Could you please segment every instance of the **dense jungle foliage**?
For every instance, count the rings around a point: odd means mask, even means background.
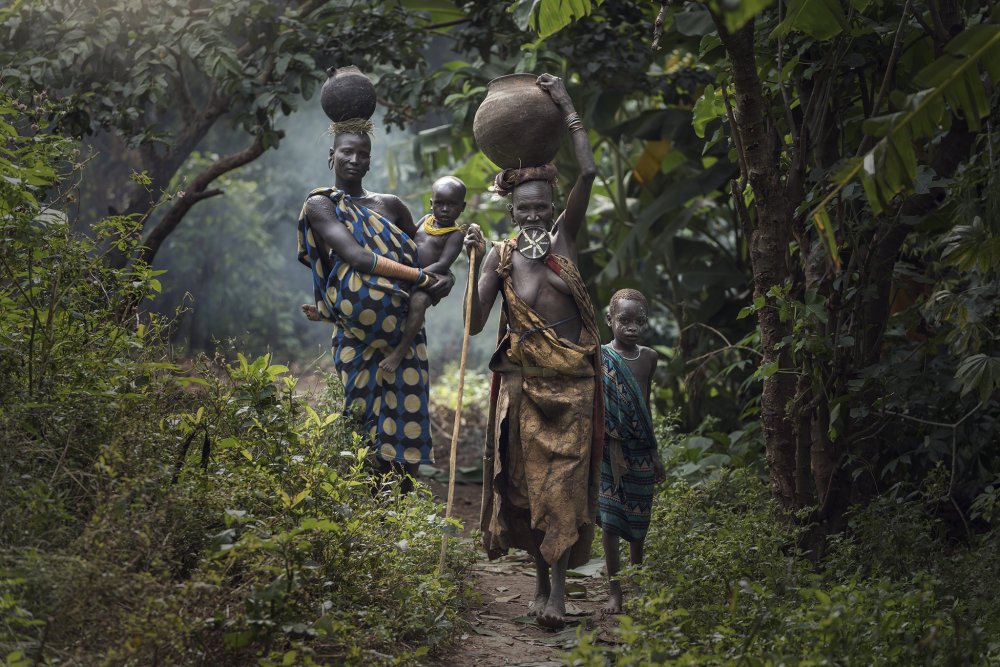
[[[70,214],[78,189],[80,151],[75,142],[44,132],[47,114],[61,112],[37,96],[31,109],[5,95],[0,101],[0,248],[2,252],[0,339],[0,590],[0,658],[10,667],[44,664],[135,665],[410,664],[451,638],[469,593],[463,572],[475,555],[469,543],[451,539],[445,575],[437,574],[442,537],[457,529],[426,491],[402,495],[396,481],[375,478],[365,463],[365,445],[344,415],[336,383],[314,406],[296,391],[297,380],[268,357],[197,358],[183,363],[171,357],[163,339],[168,323],[121,306],[147,300],[162,288],[157,272],[140,263],[125,269],[109,267],[98,247],[103,240],[130,251],[133,221],[113,216],[95,226],[93,239],[73,233]]]
[[[644,567],[633,573],[644,594],[630,603],[617,649],[586,636],[569,659],[580,664],[995,664],[1000,661],[997,559],[1000,389],[1000,136],[1000,11],[984,0],[707,0],[700,2],[625,0],[186,2],[38,0],[1,7],[0,238],[0,559],[0,658],[11,664],[282,664],[411,661],[449,640],[468,593],[463,570],[474,554],[453,540],[448,577],[431,577],[444,524],[427,493],[402,499],[390,483],[373,495],[348,420],[338,415],[335,383],[317,406],[305,404],[284,366],[314,366],[330,335],[295,312],[307,293],[292,247],[292,223],[307,191],[325,180],[326,143],[314,93],[330,65],[357,64],[376,79],[387,135],[378,134],[371,188],[400,193],[417,213],[435,176],[454,172],[470,184],[469,220],[498,236],[509,232],[502,203],[484,192],[494,171],[472,142],[471,121],[490,79],[516,70],[563,76],[588,130],[599,167],[579,263],[597,305],[622,286],[642,289],[653,306],[647,340],[662,356],[653,397],[671,484],[660,492]],[[430,314],[437,369],[458,347],[459,299],[452,297]],[[572,156],[557,157],[563,184],[575,178]]]

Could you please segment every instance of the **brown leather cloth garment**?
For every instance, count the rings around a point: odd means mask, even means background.
[[[569,547],[571,568],[589,561],[596,516],[604,420],[599,336],[592,304],[576,265],[562,256],[549,256],[548,265],[566,282],[581,314],[582,331],[577,343],[557,337],[554,329],[516,295],[510,275],[512,241],[493,243],[501,259],[497,270],[503,282],[502,291],[505,305],[497,346],[489,367],[494,371],[484,461],[484,484],[481,523],[484,549],[492,560],[514,548],[521,548],[553,565]],[[532,538],[531,529],[545,533],[539,550]]]

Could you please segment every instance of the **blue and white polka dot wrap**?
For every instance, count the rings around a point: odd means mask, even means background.
[[[335,364],[345,390],[345,409],[358,412],[380,458],[401,463],[434,463],[428,403],[429,376],[425,331],[416,336],[399,367],[392,373],[386,373],[377,365],[400,341],[409,301],[407,283],[355,270],[335,253],[321,258],[307,215],[307,207],[303,206],[298,223],[299,258],[308,261],[312,271],[315,301],[321,317],[335,325],[332,343]],[[352,233],[356,242],[376,254],[410,266],[417,266],[417,246],[407,234],[378,213],[358,204],[337,188],[319,188],[308,196],[326,196],[334,203],[337,217]]]

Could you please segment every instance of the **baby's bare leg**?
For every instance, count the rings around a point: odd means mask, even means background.
[[[425,313],[432,301],[430,295],[422,290],[413,290],[410,295],[408,312],[402,330],[402,338],[396,347],[378,366],[385,372],[394,372],[403,360],[407,351],[424,324]]]

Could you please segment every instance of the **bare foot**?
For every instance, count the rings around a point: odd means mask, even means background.
[[[309,320],[314,321],[321,321],[318,310],[316,306],[311,304],[302,304],[301,308],[304,314]]]
[[[622,593],[618,582],[611,582],[611,586],[609,588],[609,599],[607,604],[600,610],[603,615],[614,615],[622,613]]]
[[[382,360],[379,365],[383,372],[392,373],[398,368],[404,357],[406,349],[400,346],[389,355]]]
[[[554,630],[561,629],[565,626],[565,604],[562,599],[552,596],[548,600],[541,612],[537,616],[537,621],[539,626]]]
[[[529,606],[528,616],[538,616],[545,607],[548,601],[548,593],[537,592],[534,601]]]

